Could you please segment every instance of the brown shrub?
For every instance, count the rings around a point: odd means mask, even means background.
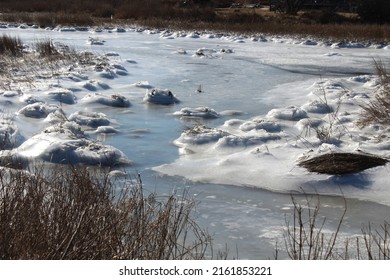
[[[317,156],[307,160],[301,161],[298,165],[305,168],[311,172],[321,173],[322,174],[339,175],[355,173],[368,169],[373,167],[386,165],[388,162],[388,160],[377,156],[366,154],[344,153],[329,153],[323,155]]]
[[[0,173],[0,259],[195,259],[202,258],[210,238],[192,219],[191,214],[194,204],[185,193],[181,198],[174,194],[162,199],[153,193],[146,195],[140,179],[134,184],[129,177],[121,183],[114,184],[108,173],[101,170],[92,171],[84,167],[77,166],[61,166],[49,171],[38,170],[33,174],[23,171],[1,168]]]

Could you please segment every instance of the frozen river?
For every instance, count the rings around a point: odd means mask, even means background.
[[[281,132],[277,135],[278,145],[269,140],[243,145],[238,140],[234,147],[212,146],[212,141],[195,147],[194,154],[187,152],[194,147],[184,145],[179,148],[176,141],[186,129],[199,125],[220,129],[231,124],[228,131],[233,134],[235,127],[232,120],[241,125],[257,116],[278,117],[268,113],[275,108],[285,108],[304,105],[313,91],[313,84],[329,81],[342,80],[352,88],[342,87],[355,92],[364,88],[347,79],[354,77],[368,77],[374,73],[373,59],[379,59],[390,65],[390,49],[384,46],[334,45],[303,39],[289,39],[274,37],[247,37],[208,33],[192,33],[126,29],[122,30],[83,31],[7,28],[0,29],[0,33],[19,37],[25,44],[33,44],[45,38],[65,44],[73,48],[108,56],[122,71],[110,77],[99,72],[85,73],[90,81],[96,81],[108,86],[89,88],[66,79],[58,79],[58,84],[74,92],[79,100],[92,92],[124,95],[131,103],[130,108],[113,108],[97,104],[87,105],[81,102],[73,104],[63,104],[63,110],[69,115],[77,111],[84,110],[104,113],[119,132],[115,134],[93,134],[97,139],[120,150],[134,163],[128,170],[129,174],[140,173],[146,189],[162,194],[188,189],[198,203],[194,213],[202,227],[206,228],[213,238],[214,251],[229,249],[229,258],[254,259],[273,259],[276,243],[283,252],[284,248],[283,234],[286,221],[293,214],[290,193],[300,193],[302,184],[309,193],[317,191],[321,194],[321,216],[327,217],[326,231],[333,232],[342,213],[343,201],[340,197],[338,180],[347,198],[348,209],[342,229],[342,237],[348,237],[360,234],[362,225],[372,222],[375,226],[387,219],[390,208],[390,194],[382,183],[376,187],[377,171],[367,173],[367,181],[356,177],[337,178],[322,178],[296,170],[292,164],[305,149],[297,143],[292,152],[292,147],[299,139],[292,136],[298,134],[290,123],[280,122]],[[169,89],[181,102],[167,106],[146,103],[143,99],[146,91],[154,88]],[[211,108],[219,113],[219,117],[211,119],[195,118],[181,118],[172,114],[186,107],[195,108],[202,106]],[[46,125],[35,120],[18,119],[22,136],[28,140]],[[274,158],[267,163],[267,156],[263,157],[258,171],[253,158],[243,159],[245,152],[267,149]],[[10,113],[20,109],[20,104],[7,105]],[[96,45],[87,43],[90,37],[102,44]],[[377,173],[390,175],[384,167]],[[351,142],[339,148],[351,147]],[[249,168],[256,171],[246,173]]]

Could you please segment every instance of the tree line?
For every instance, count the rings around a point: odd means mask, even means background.
[[[313,8],[330,9],[334,7],[348,6],[359,15],[361,21],[367,23],[375,23],[384,24],[390,22],[390,0],[267,0],[255,0],[251,1],[227,0],[108,0],[53,0],[49,1],[43,0],[1,0],[0,12],[13,12],[17,11],[22,12],[63,12],[67,13],[80,12],[88,13],[93,16],[102,17],[108,17],[120,13],[125,9],[149,10],[154,12],[148,14],[157,15],[161,15],[161,12],[168,11],[175,9],[197,9],[198,13],[201,8],[210,10],[212,8],[228,7],[237,2],[251,2],[278,6],[278,10],[286,14],[295,15],[300,11],[309,7]]]

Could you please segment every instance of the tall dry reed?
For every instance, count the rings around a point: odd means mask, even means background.
[[[102,170],[93,170],[79,166],[59,166],[53,169],[45,169],[34,170],[34,174],[29,172],[4,168],[0,169],[0,259],[171,259],[202,259],[210,240],[209,235],[199,227],[191,215],[194,203],[185,192],[182,196],[174,194],[162,198],[153,193],[147,195],[139,178],[134,183],[129,177],[120,183],[114,184],[108,173]]]

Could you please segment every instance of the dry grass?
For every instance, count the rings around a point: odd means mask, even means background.
[[[81,166],[63,166],[50,171],[35,170],[34,174],[4,168],[0,170],[0,259],[202,259],[210,240],[209,235],[196,224],[191,214],[195,203],[185,193],[181,196],[173,194],[163,198],[153,193],[146,195],[140,179],[134,183],[129,178],[118,185],[111,180],[107,172],[101,170],[93,171]]]
[[[22,43],[20,39],[18,38],[3,34],[0,38],[0,55],[3,56],[20,56],[22,53]]]
[[[56,48],[52,40],[48,39],[44,39],[46,40],[39,41],[35,44],[35,48],[38,53],[41,57],[51,57],[56,56],[60,54],[58,50]]]
[[[344,205],[339,218],[335,220],[336,224],[332,226],[327,225],[327,219],[321,215],[321,203],[319,195],[312,195],[304,194],[300,195],[291,196],[293,208],[292,216],[286,216],[286,225],[284,237],[285,247],[289,258],[293,260],[347,260],[351,259],[368,260],[390,260],[390,224],[385,220],[382,225],[375,226],[369,223],[368,226],[362,225],[361,234],[351,238],[341,238],[341,231],[348,211],[346,199],[343,196]],[[275,257],[278,258],[280,251],[276,250]]]
[[[322,174],[339,175],[355,173],[360,172],[364,170],[378,166],[382,166],[387,164],[388,160],[377,156],[366,154],[344,153],[330,153],[318,156],[317,156],[307,160],[301,161],[298,165],[305,168],[311,172],[321,173]]]
[[[357,255],[358,259],[379,260],[390,260],[390,225],[386,220],[382,225],[380,225],[379,229],[374,229],[371,224],[362,228],[362,238],[356,240],[358,244],[363,243],[357,248],[359,249]],[[360,239],[364,240],[360,243]]]
[[[344,198],[344,207],[343,212],[336,228],[330,236],[325,236],[323,230],[326,220],[325,218],[320,220],[320,199],[318,195],[316,197],[307,195],[305,193],[303,202],[298,202],[297,197],[291,196],[293,207],[293,211],[292,224],[286,217],[286,229],[284,239],[287,252],[290,259],[297,260],[327,260],[335,258],[336,244],[342,223],[343,223],[347,208],[346,200]]]
[[[374,61],[375,66],[380,83],[380,86],[377,93],[372,101],[367,104],[361,106],[363,110],[360,118],[357,123],[358,126],[363,127],[373,124],[390,125],[390,75],[387,71],[386,67],[382,62],[378,61]]]

